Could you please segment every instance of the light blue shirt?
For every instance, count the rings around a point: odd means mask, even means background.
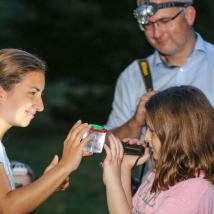
[[[197,87],[203,91],[208,98],[214,107],[214,45],[211,44],[203,40],[201,36],[197,33],[197,37],[195,46],[191,55],[189,56],[185,65],[181,67],[177,67],[173,68],[168,66],[161,60],[158,52],[156,51],[151,55],[147,59],[149,63],[151,72],[154,90],[161,90],[165,89],[169,87],[181,85],[191,85]],[[144,83],[141,74],[137,60],[135,60],[121,73],[117,81],[115,92],[114,99],[112,106],[112,110],[106,125],[106,129],[111,129],[120,126],[126,122],[132,117],[136,110],[140,97],[146,92]]]

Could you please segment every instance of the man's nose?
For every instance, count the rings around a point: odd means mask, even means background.
[[[162,34],[162,30],[159,24],[160,23],[153,23],[153,37],[157,39],[158,38],[160,38]]]

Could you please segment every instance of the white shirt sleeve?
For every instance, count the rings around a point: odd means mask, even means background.
[[[0,143],[0,163],[4,164],[2,163],[4,163],[4,159],[3,146],[1,142]]]

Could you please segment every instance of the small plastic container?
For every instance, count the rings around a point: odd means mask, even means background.
[[[102,153],[103,148],[105,141],[105,139],[107,131],[103,126],[98,125],[94,124],[89,124],[91,125],[91,129],[86,133],[84,134],[83,138],[88,137],[86,136],[91,135],[92,137],[92,139],[88,142],[86,144],[84,148],[84,152],[85,151],[93,153]]]

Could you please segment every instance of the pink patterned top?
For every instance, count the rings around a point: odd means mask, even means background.
[[[133,213],[136,214],[214,214],[214,186],[208,181],[202,177],[192,178],[178,183],[167,190],[156,193],[151,193],[150,191],[154,178],[154,173],[153,171],[141,185],[133,198]]]

